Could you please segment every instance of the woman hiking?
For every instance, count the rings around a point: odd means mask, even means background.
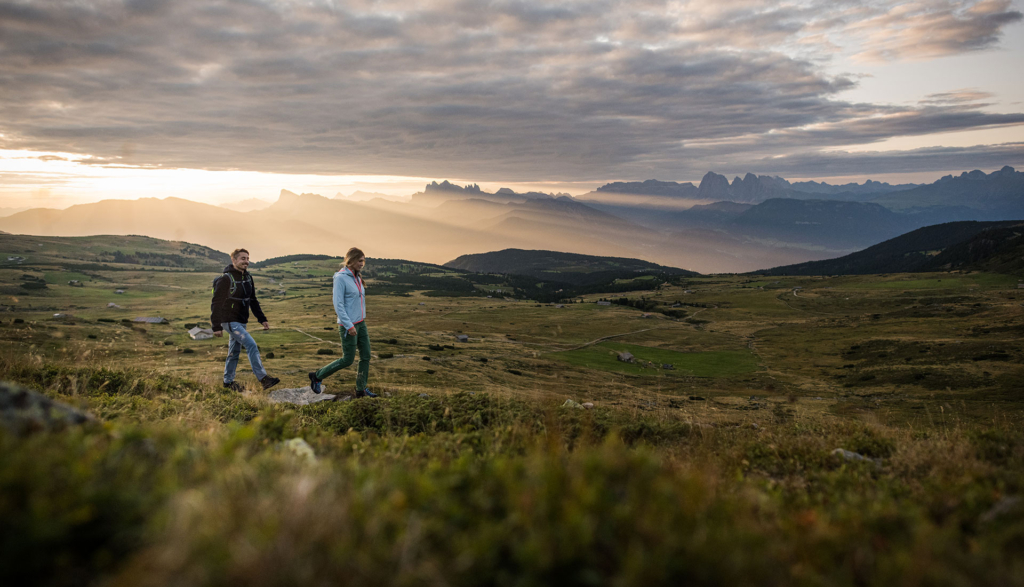
[[[343,357],[317,370],[308,374],[312,391],[317,394],[322,392],[322,381],[337,371],[350,366],[354,361],[357,348],[359,353],[359,359],[356,382],[355,397],[378,397],[367,388],[371,348],[365,320],[365,287],[361,276],[361,272],[366,262],[365,255],[360,249],[353,247],[346,253],[343,267],[333,277],[333,304],[336,312],[343,349]]]

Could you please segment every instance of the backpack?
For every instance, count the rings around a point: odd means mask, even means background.
[[[217,288],[223,279],[227,278],[230,280],[231,288],[227,300],[233,300],[240,301],[243,307],[249,305],[250,297],[239,297],[235,294],[239,287],[239,283],[243,283],[247,280],[244,279],[240,282],[234,278],[233,274],[229,272],[225,272],[220,276],[214,279],[212,283],[212,293],[215,294]],[[248,280],[251,282],[251,276]],[[253,290],[255,289],[253,283]],[[234,305],[232,302],[232,308]]]

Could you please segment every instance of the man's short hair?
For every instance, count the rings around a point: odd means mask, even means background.
[[[231,257],[233,260],[237,258],[239,254],[244,253],[249,254],[249,251],[243,248],[238,248],[240,249],[236,249],[231,253]]]

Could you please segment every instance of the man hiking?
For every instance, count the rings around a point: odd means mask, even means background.
[[[281,381],[267,374],[261,362],[258,346],[246,329],[250,309],[265,331],[271,329],[256,297],[256,291],[252,277],[247,271],[249,263],[249,252],[245,249],[236,249],[231,255],[231,264],[224,268],[223,275],[214,280],[213,297],[211,308],[211,320],[214,336],[220,337],[226,329],[229,334],[229,345],[223,378],[223,387],[235,391],[244,391],[243,387],[234,380],[241,349],[245,348],[254,374],[266,391]]]

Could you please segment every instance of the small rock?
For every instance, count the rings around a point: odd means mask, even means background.
[[[1020,506],[1022,499],[1018,496],[1004,496],[989,510],[978,519],[983,524],[989,523],[1012,512]]]
[[[584,409],[584,406],[571,399],[567,399],[560,407],[567,408],[571,408]]]
[[[297,405],[307,405],[325,401],[330,401],[335,399],[335,395],[329,394],[314,394],[308,385],[302,388],[284,389],[279,389],[271,391],[268,395],[269,401],[273,403],[289,403]]]
[[[392,398],[392,394],[389,392],[383,392],[382,396],[385,398]]]
[[[423,398],[428,398],[429,396],[429,395],[425,393],[422,393],[418,395],[418,397]]]
[[[750,426],[752,429],[756,430],[760,429],[760,426],[756,423],[751,423]]]
[[[303,438],[292,438],[281,443],[282,447],[286,450],[292,453],[297,457],[311,464],[316,462],[316,456],[311,446]]]
[[[878,464],[879,460],[868,457],[856,452],[840,448],[835,448],[831,454],[839,456],[847,460],[854,461],[863,461],[872,462]]]
[[[332,400],[330,401],[339,402],[349,401],[353,399],[353,395],[348,395],[342,396],[338,395],[340,396],[334,396]]]
[[[585,402],[581,404],[583,408],[588,409],[593,409],[595,405],[591,402]]]

